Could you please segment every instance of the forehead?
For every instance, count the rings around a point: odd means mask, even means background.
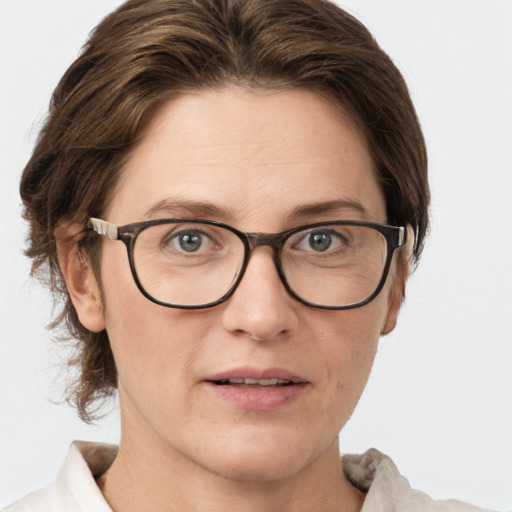
[[[361,204],[364,211],[352,212],[358,218],[365,214],[369,220],[385,221],[384,200],[375,178],[373,164],[364,137],[354,121],[326,99],[306,90],[251,90],[235,87],[185,94],[164,104],[149,121],[140,141],[131,153],[107,211],[112,222],[125,223],[157,217],[173,216],[172,205],[188,203],[211,204],[237,221],[253,223],[270,212],[276,218],[283,217],[304,205],[340,202]],[[166,211],[158,212],[158,205],[164,205]]]

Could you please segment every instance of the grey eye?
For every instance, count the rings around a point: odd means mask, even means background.
[[[315,251],[320,252],[327,251],[325,250],[329,249],[332,243],[332,237],[330,233],[324,232],[312,232],[308,235],[307,239],[308,241],[309,247]]]
[[[201,247],[202,243],[202,236],[198,234],[188,234],[184,235],[179,235],[178,240],[179,245],[184,251],[188,252],[192,252],[196,251]]]
[[[182,231],[175,233],[164,242],[175,250],[188,253],[193,253],[202,250],[207,250],[211,247],[212,241],[207,235],[197,230],[189,230],[185,231]]]
[[[291,240],[294,249],[306,252],[311,254],[320,253],[332,253],[343,248],[346,243],[346,239],[343,234],[331,229],[326,229],[318,228],[300,233],[298,241]]]

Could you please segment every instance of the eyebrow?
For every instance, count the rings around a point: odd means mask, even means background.
[[[320,202],[299,206],[293,209],[288,216],[291,219],[299,218],[330,213],[334,213],[339,210],[352,210],[362,214],[365,218],[369,218],[370,214],[362,204],[356,201],[350,200],[332,200],[334,201]]]
[[[152,206],[147,210],[146,215],[148,218],[160,213],[164,213],[172,216],[179,215],[187,217],[216,220],[227,222],[231,221],[237,217],[233,209],[221,207],[206,201],[182,200],[173,200],[173,198],[166,198]],[[345,210],[351,210],[359,213],[365,218],[370,218],[371,216],[363,205],[356,201],[343,199],[323,202],[319,202],[298,206],[286,215],[287,220],[291,222],[313,216],[336,213],[336,211]]]
[[[157,213],[165,213],[173,215],[178,215],[209,219],[213,218],[225,221],[230,220],[234,218],[234,212],[229,209],[222,208],[212,203],[205,201],[183,200],[175,200],[168,198],[157,203],[149,208],[146,213],[146,217],[150,217]]]

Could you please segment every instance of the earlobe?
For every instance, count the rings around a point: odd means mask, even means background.
[[[84,327],[93,332],[99,332],[105,329],[105,323],[100,290],[91,263],[79,247],[76,238],[71,235],[81,231],[81,226],[73,224],[59,227],[56,231],[57,249],[60,267],[66,284],[67,289],[81,323]]]

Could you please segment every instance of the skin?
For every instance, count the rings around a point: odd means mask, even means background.
[[[279,279],[268,246],[255,249],[240,287],[229,301],[212,309],[189,311],[161,307],[148,301],[137,289],[129,269],[125,245],[104,238],[102,250],[101,276],[105,305],[100,300],[99,287],[87,261],[76,257],[76,249],[60,244],[61,265],[81,322],[93,332],[107,328],[118,370],[122,433],[118,458],[98,482],[114,511],[150,510],[211,511],[231,508],[242,511],[360,511],[364,496],[345,480],[340,460],[338,434],[353,411],[368,378],[380,336],[393,330],[407,271],[394,265],[383,291],[368,306],[346,311],[325,311],[304,306],[288,295]],[[245,232],[278,232],[298,225],[327,220],[355,220],[386,221],[385,202],[374,175],[373,164],[364,139],[354,122],[319,96],[305,90],[257,91],[227,87],[180,96],[161,107],[151,120],[129,160],[102,218],[119,225],[155,218],[189,215],[223,221]],[[243,366],[260,369],[280,366],[308,381],[305,390],[294,400],[272,411],[245,410],[213,395],[204,384],[205,376]],[[300,206],[343,200],[358,204],[364,209],[347,206],[307,215],[291,215]],[[185,200],[211,203],[220,211],[191,211],[158,204]]]

